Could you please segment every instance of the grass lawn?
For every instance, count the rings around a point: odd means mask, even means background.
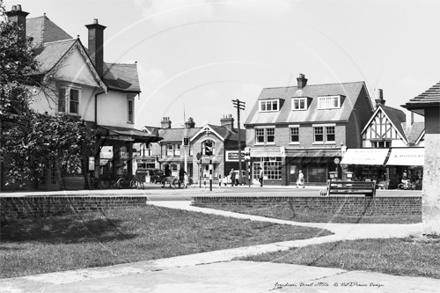
[[[360,217],[356,216],[349,216],[328,214],[312,210],[296,210],[292,211],[288,206],[268,206],[261,207],[257,206],[253,207],[242,205],[227,205],[223,206],[216,204],[203,204],[203,207],[230,211],[234,212],[280,219],[301,222],[324,223],[380,223],[399,224],[422,223],[422,215],[400,216],[364,216]]]
[[[6,278],[91,267],[103,266],[156,259],[223,249],[299,239],[304,239],[333,234],[327,230],[244,220],[151,206],[102,211],[36,219],[24,219],[2,223],[0,249],[0,278]]]
[[[357,270],[372,271],[395,275],[426,277],[440,279],[440,260],[439,256],[440,246],[440,239],[425,239],[409,238],[399,239],[394,238],[390,239],[373,239],[346,241],[313,245],[301,248],[296,248],[281,252],[269,253],[240,259],[251,261],[267,261],[279,263],[286,263],[324,267],[339,268],[350,270]]]

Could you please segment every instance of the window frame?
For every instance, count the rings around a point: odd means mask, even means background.
[[[201,151],[202,155],[210,156],[214,156],[215,154],[215,141],[211,139],[208,139],[204,140],[201,144]],[[211,144],[212,149],[211,154],[206,154],[206,142],[211,142],[212,146]]]
[[[314,126],[313,129],[313,143],[324,143],[324,126]],[[317,140],[317,136],[320,136],[321,138],[321,140]],[[317,133],[317,129],[318,131],[320,128],[321,132],[319,133]]]
[[[275,145],[276,131],[275,132],[276,128],[275,126],[269,126],[265,127],[256,127],[255,130],[255,140],[254,144],[257,145],[264,145],[268,144],[271,145]],[[263,137],[263,141],[259,141],[259,138]],[[269,134],[268,131],[270,131],[273,130],[273,133]],[[272,137],[272,140],[270,141],[269,142],[269,137]],[[262,131],[262,136],[261,134]]]
[[[169,143],[167,143],[166,146],[166,156],[173,156],[174,154],[174,149],[173,144]]]
[[[278,99],[270,99],[266,100],[260,100],[259,103],[259,112],[279,112],[280,110],[280,100]],[[275,104],[277,109],[274,110],[274,106]]]
[[[299,139],[299,126],[289,126],[289,143],[292,144],[300,144]],[[297,140],[293,140],[294,135],[295,136],[297,137]],[[292,133],[295,129],[297,133],[295,134]]]
[[[326,143],[335,143],[336,141],[336,127],[334,126],[325,126],[325,131]],[[329,129],[333,129],[333,132],[331,133],[329,133]],[[333,136],[333,140],[332,140],[328,138],[332,135]]]
[[[81,93],[81,87],[69,85],[62,85],[58,87],[57,106],[57,112],[72,116],[80,116]],[[76,99],[72,99],[73,96],[73,92],[77,92]],[[61,92],[62,90],[65,98],[61,98]],[[73,112],[71,111],[76,108],[76,111]]]
[[[307,98],[292,98],[292,111],[303,111],[308,109],[307,104]],[[298,108],[295,108],[295,102],[298,101]],[[303,107],[301,107],[301,102],[304,102]]]
[[[179,144],[175,144],[174,149],[174,156],[180,156],[181,154],[181,145]]]
[[[134,123],[134,122],[135,116],[134,118],[135,113],[134,109],[135,109],[134,99],[132,98],[128,98],[127,101],[127,123]]]
[[[335,96],[332,96],[318,97],[318,110],[333,109],[337,109],[341,108],[341,96],[339,95]],[[335,101],[336,103],[338,105],[335,105]]]

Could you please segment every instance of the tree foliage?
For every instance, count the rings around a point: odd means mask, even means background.
[[[0,117],[1,141],[0,150],[1,160],[6,170],[6,184],[37,180],[39,172],[46,170],[55,165],[59,171],[64,171],[73,173],[78,172],[82,169],[85,157],[93,154],[95,142],[96,130],[77,117],[70,117],[66,115],[51,115],[36,112],[32,107],[34,89],[38,87],[44,91],[45,84],[39,84],[38,71],[39,65],[36,61],[31,38],[21,41],[16,33],[21,29],[16,24],[5,19],[0,25]],[[4,16],[4,1],[0,0],[0,14]]]

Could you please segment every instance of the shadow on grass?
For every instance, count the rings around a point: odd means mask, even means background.
[[[106,242],[120,240],[132,239],[138,236],[137,234],[127,233],[124,232],[120,224],[125,222],[123,220],[102,218],[82,219],[74,219],[66,217],[49,217],[45,218],[20,220],[9,222],[1,228],[1,238],[3,243],[12,242],[28,242],[30,241],[54,244],[71,244],[93,242]]]

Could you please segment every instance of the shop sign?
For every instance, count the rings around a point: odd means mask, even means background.
[[[231,162],[231,161],[238,162],[239,160],[239,152],[237,151],[226,151],[226,161]],[[243,150],[241,153],[241,160],[244,161],[246,153]]]
[[[130,136],[124,135],[119,135],[115,136],[110,136],[102,137],[105,139],[112,140],[129,141],[134,141],[134,138]]]
[[[136,162],[139,163],[155,163],[155,159],[153,158],[149,158],[147,159],[137,159]]]

